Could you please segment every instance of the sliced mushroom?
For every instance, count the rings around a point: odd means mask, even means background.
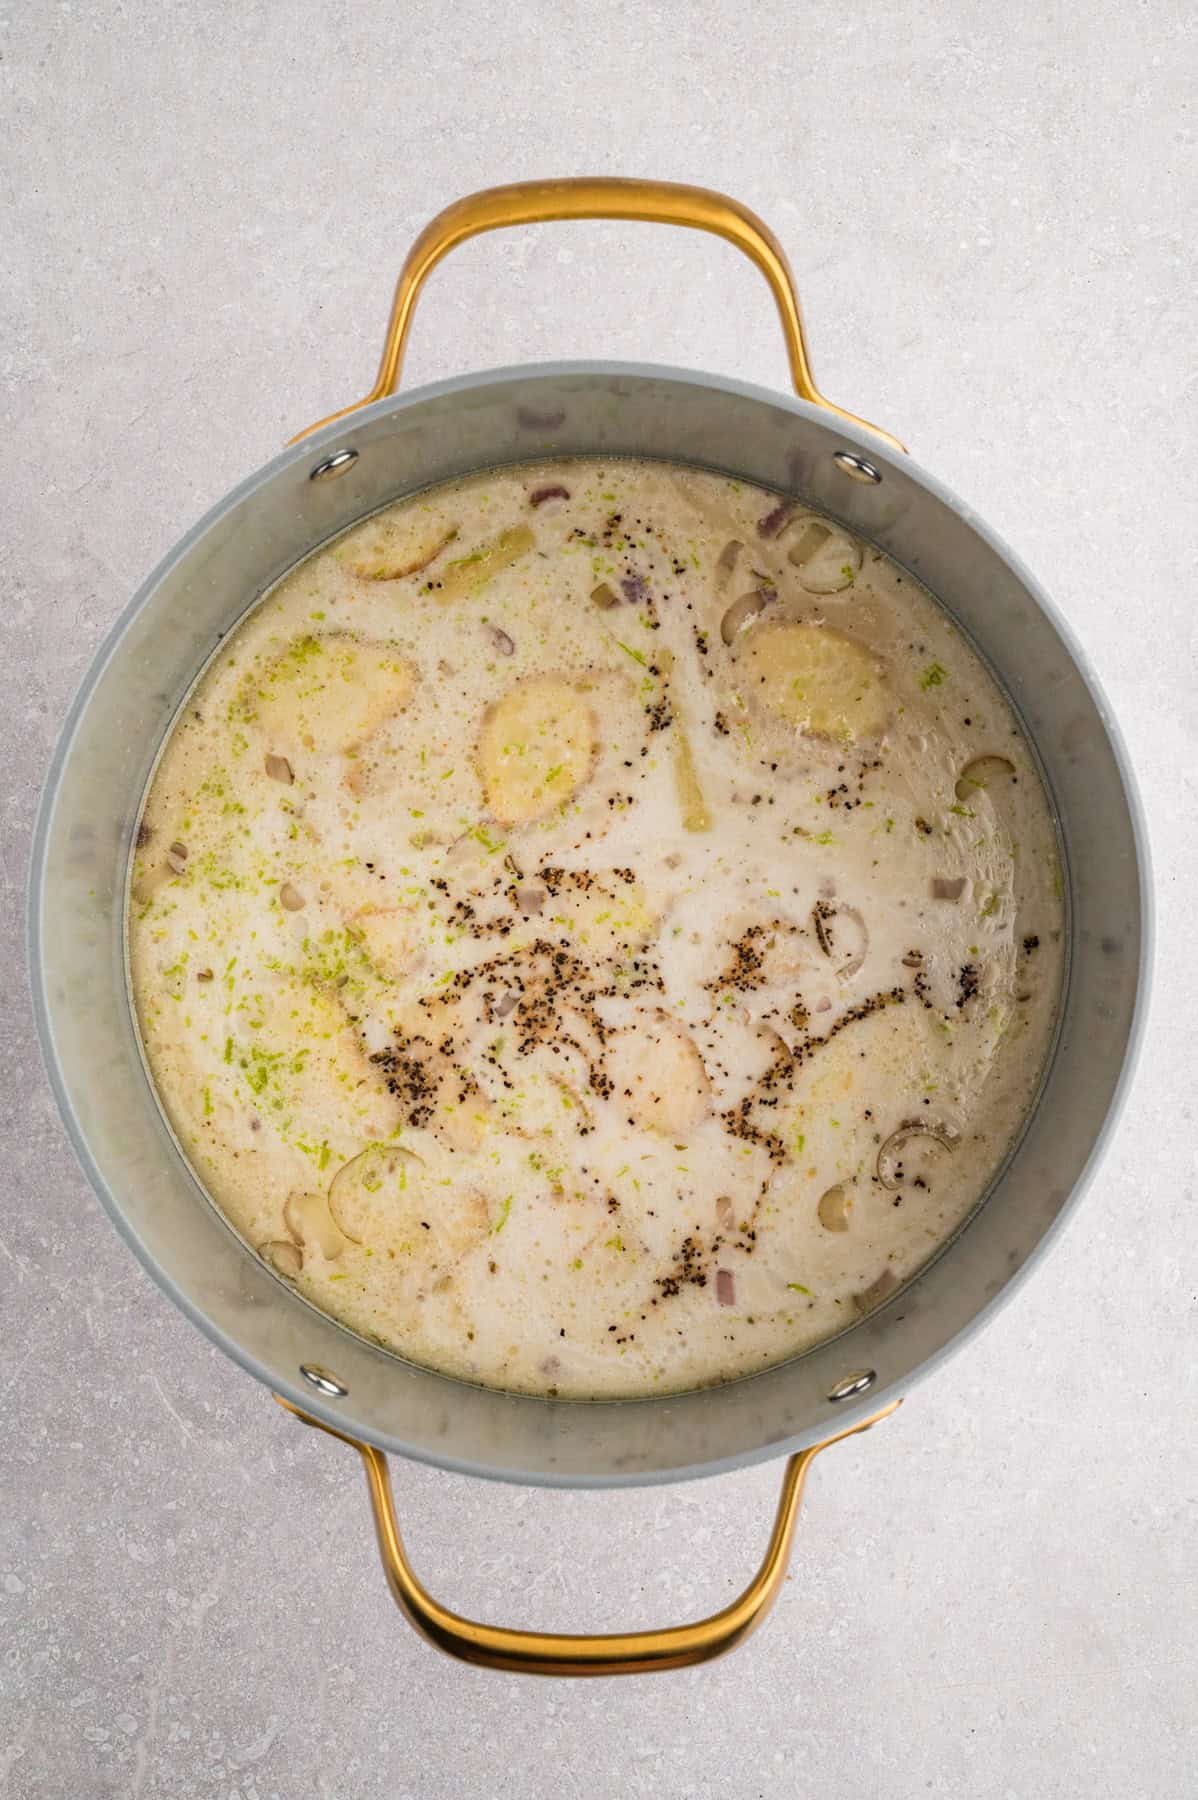
[[[928,1138],[950,1152],[955,1150],[960,1140],[960,1133],[956,1128],[946,1123],[915,1118],[904,1121],[895,1131],[891,1133],[879,1148],[876,1161],[876,1174],[881,1185],[889,1191],[897,1191],[902,1184],[897,1172],[901,1169],[901,1153],[906,1143],[921,1137]]]
[[[715,586],[717,593],[722,593],[728,585],[735,570],[743,550],[743,544],[738,540],[730,540],[724,547],[716,563]]]
[[[988,754],[973,759],[964,766],[955,785],[956,798],[960,801],[966,801],[980,790],[986,790],[1004,780],[1016,780],[1015,766],[1005,757],[994,754]]]
[[[303,1260],[301,1252],[297,1245],[289,1240],[271,1240],[260,1245],[259,1250],[264,1260],[279,1274],[290,1280],[296,1279],[301,1272]]]
[[[168,849],[165,860],[169,868],[177,875],[182,876],[185,872],[185,867],[188,856],[188,847],[180,841],[175,841]]]
[[[741,596],[727,608],[721,621],[721,638],[725,645],[731,645],[737,636],[776,596],[776,590],[760,587]]]
[[[967,877],[948,878],[942,877],[932,877],[930,884],[930,890],[932,899],[954,902],[960,901],[971,884]]]
[[[295,1191],[289,1195],[283,1209],[283,1222],[292,1239],[302,1248],[315,1244],[327,1261],[337,1260],[345,1248],[346,1238],[332,1218],[327,1196],[322,1193]]]
[[[801,529],[789,553],[789,560],[796,566],[804,566],[828,540],[831,535],[830,528],[815,520],[809,520]]]
[[[542,910],[548,893],[544,888],[521,885],[512,889],[514,901],[518,909],[526,915],[538,914]]]
[[[610,610],[620,603],[617,595],[610,585],[604,582],[599,584],[591,590],[590,596],[592,603],[602,610]]]
[[[551,500],[556,499],[569,500],[570,492],[565,486],[558,484],[551,484],[536,489],[530,496],[530,507],[537,508]]]
[[[295,886],[289,882],[284,882],[281,887],[279,893],[280,903],[284,910],[295,912],[302,910],[305,905],[305,898]]]
[[[834,904],[821,899],[812,910],[812,923],[821,951],[835,964],[837,977],[846,981],[852,979],[864,965],[869,947],[869,931],[863,915],[857,907],[846,904]]]
[[[886,1267],[870,1286],[854,1295],[853,1300],[854,1305],[860,1313],[865,1314],[875,1309],[899,1286],[898,1279],[890,1267]]]
[[[733,1271],[720,1267],[716,1272],[715,1288],[717,1303],[722,1306],[730,1306],[735,1304],[735,1277]]]
[[[844,1233],[849,1229],[849,1213],[852,1202],[844,1184],[838,1183],[825,1191],[818,1202],[817,1215],[820,1223],[826,1231],[836,1233]]]
[[[716,1198],[715,1206],[718,1223],[724,1232],[731,1232],[735,1226],[735,1219],[733,1203],[730,1197],[726,1195],[721,1195]]]
[[[270,778],[285,784],[291,784],[295,780],[291,764],[286,757],[268,751],[265,756],[265,771]]]
[[[789,553],[789,560],[798,572],[800,582],[807,591],[822,594],[836,593],[852,585],[862,564],[862,546],[845,531],[815,519],[809,519],[799,524],[795,541]]]
[[[327,1204],[332,1222],[344,1237],[355,1243],[365,1243],[387,1219],[389,1212],[394,1210],[393,1194],[406,1193],[410,1180],[418,1178],[423,1166],[422,1161],[415,1153],[395,1145],[374,1143],[344,1164],[333,1178],[328,1191]]]
[[[352,1242],[364,1244],[386,1257],[388,1272],[411,1297],[441,1290],[458,1258],[488,1235],[494,1226],[485,1198],[459,1178],[452,1183],[431,1180],[420,1157],[391,1143],[374,1143],[339,1170],[329,1189],[329,1206],[335,1222]]]

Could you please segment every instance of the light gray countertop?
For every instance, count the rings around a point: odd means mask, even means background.
[[[14,7],[0,27],[3,212],[3,710],[0,861],[6,982],[0,1112],[7,1153],[0,1238],[0,1794],[223,1800],[813,1796],[1001,1800],[1193,1796],[1198,1778],[1198,1200],[1195,1184],[1198,457],[1195,122],[1198,40],[1192,6],[875,3],[854,7],[553,5],[135,5]],[[829,1454],[813,1475],[785,1595],[759,1636],[722,1665],[627,1683],[541,1684],[454,1667],[407,1631],[382,1587],[355,1459],[297,1426],[169,1305],[121,1246],[67,1150],[34,1043],[22,978],[24,872],[38,787],[68,701],[100,639],[145,573],[194,517],[298,429],[367,386],[397,263],[424,218],[461,191],[522,175],[639,172],[723,187],[755,206],[783,237],[801,283],[818,376],[830,397],[887,425],[1022,552],[1071,619],[1122,722],[1150,816],[1160,915],[1159,987],[1140,1073],[1120,1134],[1084,1206],[1047,1263],[968,1352],[922,1385],[886,1426]],[[395,1471],[403,1521],[418,1568],[447,1602],[510,1622],[593,1630],[679,1620],[732,1597],[762,1544],[780,1473],[777,1464],[682,1488],[584,1495],[494,1487],[412,1466]],[[408,381],[519,359],[602,354],[704,367],[783,387],[785,362],[765,290],[727,247],[640,227],[547,227],[469,245],[435,277],[416,322]]]

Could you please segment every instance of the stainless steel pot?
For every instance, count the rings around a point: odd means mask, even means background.
[[[492,189],[448,208],[419,237],[400,277],[377,385],[363,401],[326,421],[233,491],[186,535],[135,596],[93,664],[61,735],[42,802],[32,867],[31,956],[39,1028],[52,1082],[78,1156],[118,1229],[165,1292],[222,1348],[301,1416],[351,1443],[365,1458],[387,1577],[403,1610],[435,1643],[473,1661],[540,1672],[609,1673],[697,1662],[735,1644],[762,1615],[783,1577],[803,1476],[815,1451],[888,1412],[915,1380],[951,1353],[1011,1293],[1079,1196],[1109,1134],[1129,1072],[1146,994],[1150,908],[1143,828],[1118,732],[1081,652],[1032,576],[971,511],[907,458],[895,440],[825,402],[812,380],[793,283],[781,247],[757,218],[726,198],[698,189],[600,179]],[[721,471],[801,497],[874,543],[927,584],[974,643],[1007,691],[1040,758],[1060,832],[1071,944],[1055,1052],[1025,1132],[967,1227],[889,1306],[793,1361],[722,1388],[604,1405],[534,1399],[482,1390],[410,1365],[347,1332],[280,1282],[236,1236],[200,1190],[162,1116],[140,1054],[127,981],[124,911],[131,839],[155,756],[198,672],[250,604],[311,550],[385,502],[470,471],[544,456],[598,453],[663,458]],[[774,1533],[762,1570],[741,1599],[710,1621],[631,1637],[547,1637],[459,1620],[426,1595],[404,1559],[388,1488],[384,1451],[509,1481],[591,1487],[675,1480],[791,1453]],[[780,309],[798,400],[711,376],[652,366],[579,363],[500,369],[393,396],[414,304],[426,274],[456,242],[501,224],[600,215],[696,226],[735,242],[764,272]]]

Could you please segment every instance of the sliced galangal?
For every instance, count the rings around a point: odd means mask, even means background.
[[[488,808],[494,817],[507,826],[532,821],[566,801],[586,779],[592,767],[597,745],[596,723],[591,703],[576,684],[558,675],[539,675],[517,682],[485,713],[478,743],[478,765]]]
[[[332,632],[302,636],[246,683],[242,691],[245,713],[259,724],[272,755],[303,750],[323,755],[349,752],[408,705],[416,688],[416,671],[395,645],[356,637],[349,633]]]
[[[880,661],[857,641],[827,626],[790,621],[760,625],[746,635],[744,648],[737,659],[747,700],[802,732],[844,743],[874,737],[884,731],[891,708]]]
[[[606,1071],[612,1083],[612,1103],[636,1124],[670,1137],[683,1135],[697,1126],[710,1110],[711,1086],[703,1061],[690,1035],[664,1014],[654,1014],[611,1035],[606,1050]]]

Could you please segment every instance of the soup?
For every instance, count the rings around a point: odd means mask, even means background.
[[[977,1206],[1027,1114],[1050,1043],[1064,950],[1061,881],[1051,811],[1014,713],[962,635],[911,576],[831,520],[747,484],[662,463],[571,460],[490,473],[418,495],[374,516],[291,571],[225,641],[180,714],[150,785],[131,871],[128,946],[144,1053],[165,1110],[201,1184],[248,1244],[314,1305],[390,1351],[458,1377],[527,1393],[596,1398],[678,1390],[737,1377],[805,1350],[888,1300]]]

